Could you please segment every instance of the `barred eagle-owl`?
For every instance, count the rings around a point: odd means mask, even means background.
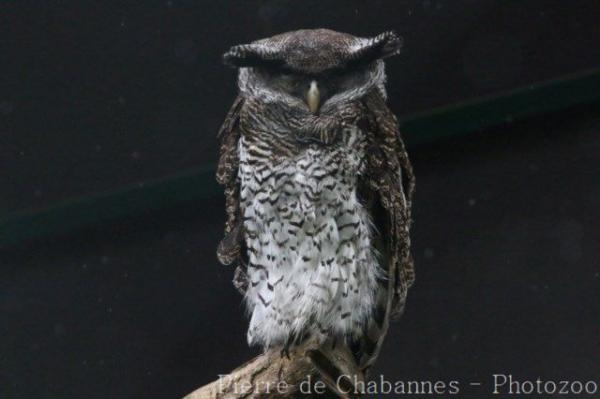
[[[355,349],[361,366],[367,367],[377,354],[390,317],[402,311],[408,288],[414,280],[409,237],[411,199],[414,187],[414,178],[395,117],[386,105],[384,58],[400,53],[401,39],[392,31],[370,38],[362,38],[325,29],[293,31],[231,48],[224,56],[225,64],[239,68],[238,81],[239,93],[219,133],[221,145],[217,179],[225,187],[227,219],[224,238],[217,249],[220,263],[237,265],[234,282],[244,296],[250,316],[247,342],[269,348],[294,344],[309,336],[344,340]]]

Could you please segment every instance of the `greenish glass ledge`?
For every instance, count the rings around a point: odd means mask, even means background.
[[[403,133],[406,138],[408,147],[432,142],[442,138],[475,131],[539,114],[551,112],[581,104],[594,103],[600,100],[600,68],[597,68],[512,90],[459,103],[433,109],[422,113],[409,115],[400,119]]]
[[[41,210],[19,212],[0,218],[0,250],[30,240],[61,235],[80,229],[160,210],[190,202],[220,195],[222,191],[215,181],[213,168],[204,168],[161,179],[103,194],[75,199]],[[550,112],[600,100],[600,69],[594,69],[498,94],[434,109],[430,111],[400,118],[403,133],[409,147],[430,143],[443,138],[475,131],[538,114]]]
[[[179,205],[188,202],[210,197],[218,194],[220,190],[214,176],[214,168],[195,170],[161,179],[107,193],[74,199],[40,210],[18,212],[0,219],[0,250],[30,240],[61,235],[84,228],[116,221],[122,218],[133,217]]]

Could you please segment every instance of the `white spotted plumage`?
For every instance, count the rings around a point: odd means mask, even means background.
[[[358,128],[345,130],[339,143],[335,146],[309,145],[295,156],[272,163],[267,153],[257,154],[249,142],[242,137],[239,147],[241,194],[245,236],[249,256],[248,271],[249,283],[245,298],[251,318],[247,336],[249,343],[269,347],[297,340],[307,335],[352,337],[358,335],[374,308],[377,281],[380,271],[373,250],[369,215],[357,198],[357,179],[364,170],[365,135]]]

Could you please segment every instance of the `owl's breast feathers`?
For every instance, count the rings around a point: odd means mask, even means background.
[[[252,318],[248,336],[250,342],[269,346],[279,344],[307,333],[353,336],[360,335],[360,364],[367,368],[377,356],[392,314],[403,309],[407,291],[414,279],[410,247],[411,200],[414,189],[414,175],[400,135],[396,119],[387,106],[381,90],[372,90],[362,99],[344,104],[320,115],[312,115],[284,105],[263,102],[259,99],[239,96],[227,117],[220,134],[222,141],[217,178],[225,188],[227,219],[224,238],[218,249],[219,260],[225,264],[238,263],[234,283],[245,295]],[[375,239],[380,243],[385,279],[380,279],[373,248]],[[382,305],[382,311],[373,313],[376,302]]]
[[[252,316],[248,333],[248,342],[269,347],[306,335],[357,337],[375,307],[377,278],[381,273],[374,255],[369,215],[357,197],[358,178],[365,170],[365,151],[367,142],[365,133],[354,126],[338,131],[339,137],[335,144],[329,146],[313,143],[300,146],[287,153],[288,147],[273,148],[281,137],[268,139],[269,132],[259,130],[253,135],[243,131],[239,147],[240,163],[240,201],[245,243],[248,250],[248,286],[245,299]]]

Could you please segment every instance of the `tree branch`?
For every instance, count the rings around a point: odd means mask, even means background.
[[[278,349],[272,349],[244,364],[227,375],[222,376],[217,380],[196,390],[188,395],[183,399],[224,399],[269,398],[295,398],[305,396],[315,396],[346,399],[357,398],[360,386],[356,382],[364,382],[364,375],[358,368],[351,352],[345,344],[334,345],[330,340],[321,345],[314,340],[309,340],[304,343],[290,349],[289,358]]]

